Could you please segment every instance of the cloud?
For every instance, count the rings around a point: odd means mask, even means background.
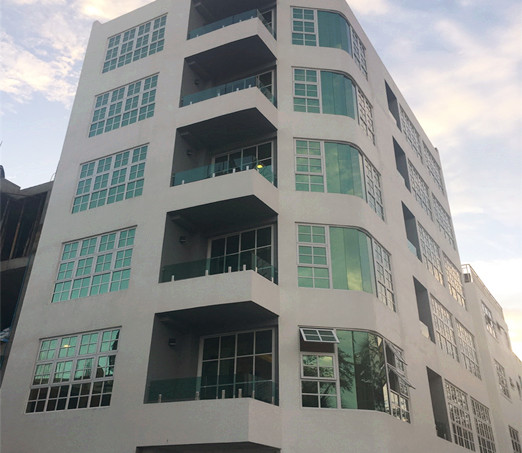
[[[112,0],[110,3],[105,0],[79,0],[75,2],[75,9],[82,15],[89,18],[103,21],[112,19],[133,10],[150,3],[150,0]]]
[[[390,10],[390,6],[387,0],[349,0],[348,3],[351,8],[357,13],[363,15],[382,15],[388,13]]]
[[[16,44],[11,36],[2,32],[1,47],[2,58],[0,63],[3,75],[0,81],[0,90],[12,95],[19,102],[25,102],[31,99],[35,92],[43,92],[48,100],[61,102],[69,105],[74,94],[75,86],[67,78],[70,74],[73,65],[63,57],[51,62],[46,62]]]

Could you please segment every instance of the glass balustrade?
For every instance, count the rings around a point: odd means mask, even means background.
[[[249,270],[253,270],[262,276],[272,281],[277,284],[278,275],[276,267],[249,251],[237,253],[237,254],[181,263],[164,266],[161,271],[161,275],[160,282],[166,282],[219,274]]]
[[[276,185],[276,178],[272,169],[272,165],[265,165],[251,161],[240,165],[234,165],[228,162],[222,162],[174,173],[172,177],[171,185],[175,186],[229,174],[242,171],[255,170],[261,174],[266,179],[273,184]]]
[[[271,380],[265,380],[249,374],[238,374],[229,376],[192,377],[156,380],[150,382],[146,398],[144,403],[154,403],[184,401],[239,398],[253,398],[271,404],[278,405],[278,386],[276,382]]]
[[[181,98],[181,107],[200,102],[234,92],[254,87],[256,87],[276,106],[276,100],[271,90],[271,87],[264,84],[260,81],[258,76],[252,76],[247,78],[224,84],[204,90],[192,94],[186,95]]]
[[[226,18],[206,25],[193,30],[188,33],[188,39],[192,39],[202,35],[204,35],[214,31],[243,21],[252,19],[257,17],[265,26],[274,37],[275,35],[274,30],[259,11],[254,9],[235,15]]]

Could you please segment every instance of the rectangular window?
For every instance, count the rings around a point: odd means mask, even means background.
[[[254,397],[260,400],[273,403],[273,386],[275,373],[274,364],[274,331],[270,329],[241,332],[202,338],[201,348],[200,371],[201,380],[200,393],[200,399],[216,399],[239,397]]]
[[[392,278],[390,254],[376,241],[365,233],[354,228],[328,227],[316,225],[298,225],[298,286],[313,288],[330,288],[363,291],[374,294],[390,309],[395,310],[395,304]]]
[[[522,453],[522,446],[520,441],[519,432],[515,429],[509,425],[509,429],[511,441],[513,449],[513,453]]]
[[[97,331],[47,339],[41,341],[29,397],[26,409],[26,413],[109,406],[112,394],[115,359],[118,348],[119,334],[120,330],[116,328],[102,331]]]
[[[107,50],[102,72],[107,72],[163,50],[164,46],[164,39],[167,14],[111,37],[108,39]]]
[[[317,23],[315,11],[316,10],[299,8],[293,8],[292,11],[293,15],[292,26],[292,44],[298,45],[315,46],[317,45]]]
[[[148,145],[144,145],[139,147],[101,158],[81,165],[79,181],[73,203],[72,213],[78,212],[130,198],[141,196],[143,189],[145,163]]]
[[[428,186],[424,180],[413,165],[409,159],[408,161],[408,167],[409,177],[411,189],[413,193],[415,198],[419,203],[427,214],[432,220],[432,211],[430,199],[430,192]]]
[[[373,118],[373,108],[369,101],[360,88],[357,85],[357,95],[358,117],[359,123],[367,135],[374,144],[375,142],[375,136]]]
[[[302,337],[304,341],[310,342],[331,343],[340,343],[337,337],[334,329],[327,329],[305,328],[300,328],[300,332]]]
[[[318,71],[309,69],[294,69],[294,111],[298,112],[319,113],[321,112],[320,103],[320,82],[318,76]]]
[[[301,355],[301,375],[302,407],[337,408],[337,374],[335,368],[334,354],[311,354],[307,353]]]
[[[273,142],[265,142],[267,143],[258,144],[217,155],[213,158],[214,172],[216,176],[249,169],[256,168],[264,175],[268,176],[266,172],[273,170]]]
[[[156,90],[158,75],[154,75],[116,89],[96,96],[93,116],[89,132],[89,137],[95,136],[154,116]]]
[[[478,362],[478,358],[475,345],[473,336],[461,323],[457,321],[456,323],[458,339],[459,339],[460,351],[463,363],[467,370],[473,374],[480,379],[480,371]]]
[[[364,199],[379,216],[384,220],[384,212],[381,183],[381,175],[369,160],[356,148],[348,144],[310,140],[302,140],[298,139],[295,143],[296,153],[296,191],[323,192],[334,193],[340,193],[358,196]]]
[[[443,194],[444,192],[444,187],[441,168],[428,148],[425,143],[423,143],[424,149],[424,156],[426,165],[430,174],[434,181]]]
[[[466,304],[465,300],[461,274],[458,268],[451,262],[447,256],[443,252],[444,262],[444,269],[446,274],[447,286],[451,294],[460,305],[466,308]]]
[[[481,303],[482,307],[482,310],[487,331],[495,338],[497,338],[497,333],[495,327],[495,322],[493,318],[491,310],[487,306],[484,302]]]
[[[504,367],[498,362],[496,360],[494,361],[496,372],[497,370],[497,375],[499,383],[499,387],[503,395],[507,397],[508,398],[510,398],[510,395],[508,383]]]
[[[438,245],[422,226],[419,222],[418,227],[419,240],[424,264],[433,276],[443,285],[444,283],[442,263],[440,256],[440,250]]]
[[[272,226],[268,226],[260,228],[254,229],[232,234],[222,237],[212,239],[210,245],[210,274],[215,274],[238,271],[244,269],[257,269],[257,272],[269,279],[273,279],[273,249]]]
[[[456,249],[455,238],[453,228],[450,216],[439,201],[433,196],[433,205],[435,214],[435,218],[440,230],[448,240],[453,248]]]
[[[434,296],[430,295],[430,303],[436,342],[442,350],[453,358],[458,361],[458,354],[455,335],[453,325],[452,315]]]
[[[351,26],[351,36],[353,56],[354,60],[365,76],[367,79],[368,77],[366,57],[366,49],[357,33],[356,33]]]
[[[131,228],[84,239],[64,244],[53,295],[52,302],[69,300],[121,290],[128,288],[130,276],[132,252],[134,243],[135,228]]]
[[[471,399],[472,407],[475,421],[475,425],[477,434],[480,453],[496,453],[496,449],[495,444],[493,431],[488,408],[484,405],[472,398]]]
[[[413,149],[422,162],[423,159],[420,136],[417,130],[404,110],[400,105],[400,120],[402,127],[402,131]]]
[[[446,397],[453,435],[454,442],[459,445],[470,450],[475,451],[475,445],[473,433],[473,429],[469,407],[468,398],[467,394],[449,382],[445,380],[445,387]]]

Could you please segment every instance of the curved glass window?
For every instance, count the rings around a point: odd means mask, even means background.
[[[329,47],[342,49],[351,54],[350,26],[347,21],[340,14],[324,11],[317,11],[319,37],[319,47]]]
[[[410,422],[409,394],[409,383],[406,377],[406,366],[400,349],[380,336],[372,332],[334,329],[340,343],[334,344],[325,342],[320,345],[301,340],[301,391],[303,407],[354,409],[372,410],[386,412],[403,421]]]
[[[395,311],[395,305],[391,269],[391,260],[390,255],[379,243],[362,231],[354,228],[316,225],[298,225],[298,286],[312,288],[327,288],[362,291],[375,294],[386,306]]]

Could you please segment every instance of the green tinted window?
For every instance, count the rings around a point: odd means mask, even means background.
[[[335,73],[326,71],[321,71],[321,85],[322,105],[323,113],[343,115],[355,118],[355,93],[353,84],[350,79],[339,73]]]
[[[349,145],[340,143],[324,142],[325,152],[325,157],[327,180],[327,191],[330,193],[340,193],[354,195],[364,199],[363,182],[363,176],[362,159],[360,153],[354,148]]]
[[[351,54],[351,49],[350,28],[346,20],[340,14],[324,11],[318,11],[319,46],[324,47],[329,47],[342,49]]]

